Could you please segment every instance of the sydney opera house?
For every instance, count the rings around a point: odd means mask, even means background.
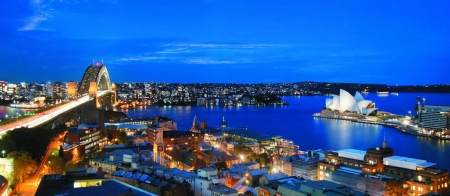
[[[369,100],[365,100],[359,92],[356,92],[354,97],[353,95],[342,89],[340,89],[340,94],[338,95],[333,95],[333,98],[327,98],[326,101],[326,108],[336,112],[343,113],[354,113],[366,115],[366,116],[373,113],[378,110],[375,107],[375,103]]]

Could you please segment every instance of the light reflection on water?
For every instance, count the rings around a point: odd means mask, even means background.
[[[336,150],[350,148],[363,150],[381,145],[385,134],[389,146],[393,147],[396,155],[422,159],[438,163],[437,167],[444,168],[450,170],[450,141],[441,141],[433,139],[412,136],[401,133],[394,129],[382,126],[330,119],[313,118],[312,114],[318,112],[324,107],[326,96],[313,96],[297,97],[282,97],[283,101],[287,101],[291,104],[287,106],[271,106],[267,107],[245,106],[238,107],[222,106],[184,106],[148,107],[144,109],[130,110],[125,112],[131,117],[165,115],[177,122],[179,130],[188,130],[192,124],[194,115],[201,121],[206,121],[211,126],[219,128],[223,115],[227,121],[230,127],[237,127],[248,126],[250,130],[265,132],[275,135],[279,135],[292,140],[299,145],[301,150],[316,149],[329,149]],[[365,99],[374,101],[381,111],[386,111],[402,115],[409,115],[408,111],[413,111],[417,96],[426,97],[430,104],[450,105],[450,94],[412,93],[399,93],[399,97],[389,95],[378,98],[377,93],[363,94]]]
[[[26,109],[14,108],[7,106],[0,106],[0,118],[5,118],[7,114],[8,116],[8,118],[15,117],[19,114],[22,115],[28,111],[28,112],[37,111],[34,109]]]
[[[219,127],[223,116],[230,127],[237,127],[248,126],[250,130],[265,132],[275,135],[279,135],[292,140],[299,145],[301,150],[316,149],[329,149],[336,150],[350,148],[363,150],[381,145],[385,133],[388,146],[393,147],[396,155],[422,159],[438,163],[437,167],[450,170],[450,141],[437,140],[428,138],[411,136],[401,133],[394,129],[382,126],[330,119],[313,118],[312,114],[318,112],[324,107],[326,96],[315,96],[303,97],[298,96],[294,97],[282,97],[283,101],[287,101],[291,104],[287,106],[270,106],[266,107],[246,106],[235,107],[231,106],[170,106],[156,107],[152,106],[140,107],[134,110],[123,110],[129,117],[152,116],[164,115],[174,119],[180,130],[188,130],[192,124],[193,117],[197,115],[198,121],[206,121],[211,127]],[[412,116],[415,113],[413,109],[417,96],[426,97],[429,104],[450,105],[450,94],[412,93],[399,93],[399,96],[386,96],[380,97],[375,93],[363,94],[364,98],[376,102],[376,106],[382,111],[386,111],[402,115],[409,115],[408,111],[412,111]],[[0,106],[0,118],[18,113],[23,114],[26,110]]]

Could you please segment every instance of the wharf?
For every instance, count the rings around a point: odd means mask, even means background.
[[[393,120],[383,120],[385,121],[378,120],[374,120],[366,119],[365,116],[361,115],[353,114],[348,115],[346,114],[331,114],[315,113],[312,115],[313,117],[330,119],[343,120],[354,122],[369,124],[380,125],[389,127],[393,128],[402,133],[413,135],[420,137],[423,137],[435,139],[450,140],[450,138],[440,137],[419,132],[419,130],[417,127],[410,125],[401,123],[401,122]]]

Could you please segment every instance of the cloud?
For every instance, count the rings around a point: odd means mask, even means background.
[[[16,30],[21,31],[25,31],[44,30],[49,30],[39,26],[40,23],[47,20],[52,17],[53,13],[53,11],[49,3],[44,1],[45,0],[30,0],[30,5],[33,11],[33,13],[30,17],[23,21],[26,23],[20,28]]]
[[[169,44],[164,44],[157,47],[156,51],[148,52],[137,54],[132,54],[127,57],[122,57],[117,59],[116,62],[143,62],[141,63],[149,62],[170,63],[193,64],[198,64],[205,65],[209,64],[216,65],[222,64],[226,65],[233,64],[262,63],[272,62],[280,57],[273,54],[278,53],[276,50],[282,47],[286,47],[289,45],[273,44],[220,44],[198,43],[171,43]]]
[[[178,47],[197,48],[221,48],[225,49],[240,48],[262,48],[275,47],[279,47],[290,46],[286,44],[216,44],[188,43],[176,43],[174,44],[166,44],[162,46],[165,47]]]

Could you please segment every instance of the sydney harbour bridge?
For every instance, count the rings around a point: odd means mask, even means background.
[[[68,92],[69,102],[54,107],[41,112],[41,115],[30,116],[11,123],[0,126],[0,137],[6,133],[7,131],[22,127],[36,127],[51,123],[61,123],[66,120],[76,118],[79,120],[86,122],[86,114],[98,111],[98,109],[114,109],[116,102],[116,89],[115,84],[111,83],[108,71],[105,64],[101,65],[97,63],[96,65],[92,64],[86,70],[79,85],[75,82],[72,81],[68,83]]]

